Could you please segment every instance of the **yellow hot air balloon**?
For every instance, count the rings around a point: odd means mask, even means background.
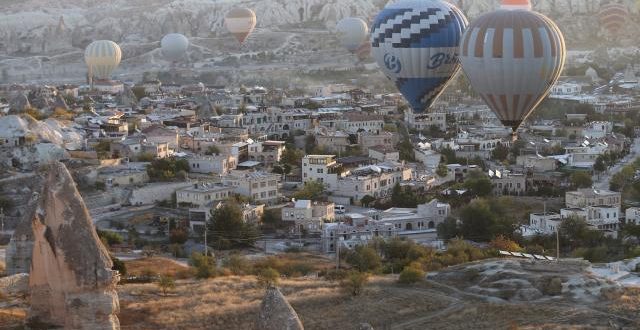
[[[88,67],[90,76],[102,80],[109,80],[113,71],[117,68],[121,61],[122,55],[121,49],[115,42],[107,40],[98,40],[100,41],[95,41],[88,45],[85,50],[85,62]]]
[[[245,8],[234,8],[226,15],[225,20],[225,26],[234,36],[240,43],[244,43],[244,42],[254,29],[256,25],[257,21],[255,13],[251,9]]]

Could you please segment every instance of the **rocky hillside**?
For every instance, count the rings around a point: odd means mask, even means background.
[[[385,5],[386,0],[123,0],[106,1],[86,0],[5,0],[0,15],[0,82],[72,77],[76,79],[82,78],[85,73],[82,57],[82,49],[94,39],[109,39],[118,42],[124,50],[123,70],[115,73],[167,70],[169,66],[158,50],[160,37],[172,31],[188,35],[192,44],[185,66],[191,70],[206,71],[210,68],[223,68],[249,64],[265,66],[267,59],[270,65],[283,64],[284,60],[298,64],[297,59],[307,59],[304,65],[333,64],[348,56],[328,33],[338,20],[348,16],[357,16],[370,19]],[[583,48],[605,43],[608,37],[596,22],[601,0],[533,0],[536,9],[556,20],[563,31],[571,48]],[[256,31],[247,44],[241,48],[225,30],[223,25],[225,12],[238,5],[250,7],[257,11],[258,23]],[[637,44],[640,27],[638,9],[635,0],[624,0],[631,13],[629,24],[616,41],[616,46],[631,46]],[[499,0],[449,0],[458,4],[471,19],[498,6]],[[237,63],[240,56],[252,58],[253,62]],[[316,57],[312,55],[323,50],[329,52]]]

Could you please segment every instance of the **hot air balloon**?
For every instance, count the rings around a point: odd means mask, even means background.
[[[336,32],[341,45],[349,51],[353,53],[367,41],[369,34],[367,23],[360,18],[348,17],[339,21],[336,27]]]
[[[610,3],[602,6],[598,14],[601,25],[610,33],[613,35],[617,34],[625,25],[629,14],[629,10],[625,5],[618,3]]]
[[[401,0],[388,4],[377,16],[372,28],[371,35],[372,52],[379,65],[388,78],[393,81],[410,104],[415,113],[421,113],[431,106],[459,70],[458,49],[464,30],[468,24],[466,19],[459,9],[447,2],[439,0]]]
[[[189,41],[184,35],[175,33],[171,33],[163,37],[161,41],[161,49],[162,53],[168,60],[173,61],[178,61],[183,57],[187,50],[189,46]]]
[[[226,15],[225,20],[225,25],[227,28],[241,44],[242,44],[255,28],[257,21],[255,13],[251,9],[245,8],[234,8]]]
[[[521,124],[533,111],[548,94],[560,75],[565,61],[566,49],[563,35],[555,23],[545,16],[532,11],[528,0],[503,0],[503,7],[496,11],[484,15],[473,21],[464,35],[460,50],[462,67],[472,86],[497,116],[504,125],[513,129],[513,137]]]
[[[111,74],[119,65],[122,57],[122,53],[120,47],[115,42],[106,40],[98,40],[100,41],[95,41],[88,45],[85,50],[85,61],[88,67],[90,77],[94,77],[103,80],[107,80],[111,78]]]

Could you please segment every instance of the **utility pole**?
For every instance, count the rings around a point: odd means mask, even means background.
[[[340,241],[338,236],[336,236],[336,271],[339,271],[340,265]]]
[[[556,228],[556,262],[559,262],[560,256],[560,252],[559,233],[559,228]]]
[[[207,237],[207,224],[206,213],[205,215],[204,232],[204,238],[205,252],[205,256],[208,256],[208,252]]]

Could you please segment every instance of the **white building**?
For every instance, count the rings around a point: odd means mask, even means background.
[[[566,208],[584,208],[590,206],[605,205],[621,207],[621,193],[607,190],[600,190],[589,188],[582,189],[575,191],[566,192],[565,197]]]
[[[401,183],[412,179],[413,170],[402,164],[393,162],[386,162],[375,165],[365,166],[351,171],[347,176],[338,179],[336,188],[334,189],[332,198],[337,198],[348,199],[349,203],[355,205],[359,204],[362,198],[368,195],[374,198],[383,198],[390,197],[394,186]]]
[[[190,187],[180,189],[176,191],[176,200],[178,205],[188,205],[197,208],[204,208],[213,206],[215,202],[217,202],[225,200],[232,196],[234,190],[233,187],[224,185],[207,183],[197,183]]]
[[[235,193],[251,198],[257,203],[262,203],[270,205],[278,202],[280,198],[279,187],[278,181],[281,179],[280,175],[271,173],[261,172],[232,171],[232,173],[224,177],[223,178],[223,183],[233,188]]]
[[[302,160],[302,181],[305,183],[311,181],[319,182],[324,184],[327,190],[331,190],[336,189],[338,178],[337,170],[339,167],[335,159],[336,155],[307,155]]]
[[[640,225],[640,208],[636,207],[631,207],[627,209],[625,213],[626,217],[626,222],[624,223],[629,224]]]
[[[211,156],[196,156],[187,159],[189,163],[190,171],[191,172],[195,173],[224,175],[229,173],[232,170],[236,169],[237,164],[237,160],[234,156],[226,155],[213,155]]]
[[[375,238],[379,238],[388,239],[396,236],[396,231],[393,224],[380,221],[375,221],[366,216],[358,214],[346,214],[344,222],[326,224],[322,232],[322,248],[324,253],[334,253],[340,250],[352,249],[357,246],[367,244]]]
[[[332,222],[335,218],[335,203],[315,202],[308,200],[298,200],[282,208],[282,221],[287,222],[292,222],[294,225],[294,231],[297,232],[305,231],[311,233],[319,233],[323,230],[323,225],[328,222]]]

